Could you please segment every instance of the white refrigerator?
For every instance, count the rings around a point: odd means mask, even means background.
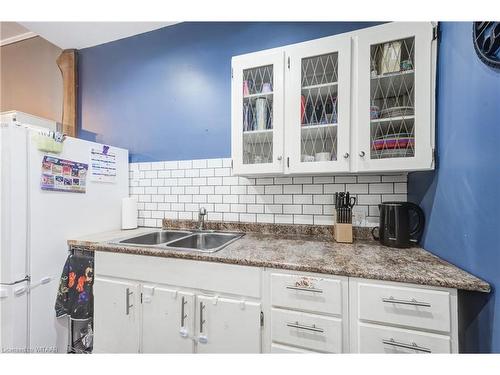
[[[61,272],[68,254],[67,240],[84,235],[118,229],[121,225],[121,200],[129,195],[128,178],[128,150],[111,147],[107,152],[115,156],[117,176],[105,182],[92,180],[91,150],[103,150],[103,145],[69,137],[64,141],[62,153],[55,154],[39,151],[35,134],[48,132],[45,128],[54,129],[55,123],[25,114],[19,115],[11,113],[1,115],[0,134],[1,159],[0,172],[0,246],[0,347],[3,352],[68,352],[68,318],[55,318],[55,304]],[[45,155],[76,162],[88,164],[85,193],[51,191],[41,190],[42,161]]]

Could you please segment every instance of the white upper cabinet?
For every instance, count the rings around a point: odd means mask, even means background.
[[[377,32],[361,32],[356,36],[357,54],[356,74],[357,84],[354,97],[357,101],[357,136],[354,153],[357,171],[390,171],[431,169],[433,165],[433,113],[432,108],[434,97],[432,53],[433,28],[431,23],[393,23],[377,27]]]
[[[312,173],[344,172],[349,170],[350,109],[351,43],[350,38],[338,37],[331,37],[290,47],[286,52],[287,73],[285,83],[286,87],[285,110],[285,146],[286,160],[285,173],[301,174]]]
[[[233,58],[232,65],[232,144],[233,168],[240,174],[278,174],[283,172],[283,139],[284,117],[284,51],[265,51]]]
[[[232,145],[233,171],[235,175],[326,174],[341,172],[369,172],[427,170],[433,168],[435,55],[434,28],[432,23],[389,23],[371,28],[260,52],[234,57],[232,61]]]

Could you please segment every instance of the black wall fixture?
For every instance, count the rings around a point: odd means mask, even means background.
[[[487,65],[500,70],[500,22],[484,21],[482,22],[473,22],[473,41],[476,52],[481,60]]]

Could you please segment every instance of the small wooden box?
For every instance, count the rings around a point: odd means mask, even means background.
[[[353,235],[352,224],[348,223],[336,223],[334,227],[334,237],[337,242],[346,243],[352,243],[353,241]]]

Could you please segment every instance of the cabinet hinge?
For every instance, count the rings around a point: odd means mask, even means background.
[[[260,315],[260,326],[263,327],[264,325],[264,314],[261,310]]]
[[[433,35],[432,40],[436,40],[438,37],[438,27],[437,25],[433,27]]]
[[[432,150],[432,160],[434,164],[436,160],[436,151],[434,147]]]
[[[288,64],[288,69],[290,69],[290,58],[289,56],[287,60]]]

